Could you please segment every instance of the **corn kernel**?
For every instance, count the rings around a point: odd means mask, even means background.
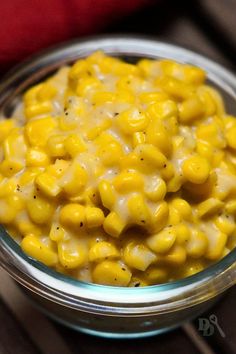
[[[208,245],[208,239],[205,233],[199,230],[192,230],[190,237],[186,245],[187,254],[191,257],[194,258],[199,258],[203,256],[206,253]]]
[[[189,158],[188,158],[183,162],[182,167],[182,171],[185,178],[189,181],[196,184],[201,184],[205,182],[206,182],[210,172],[210,167],[206,159],[200,156],[194,156]]]
[[[163,168],[165,165],[167,161],[165,156],[160,152],[158,148],[151,144],[142,144],[136,147],[136,151],[140,158],[140,160],[146,163],[151,165],[155,168]]]
[[[99,241],[101,242],[97,242],[90,248],[89,253],[89,261],[94,262],[99,262],[105,259],[110,259],[119,258],[120,254],[119,252],[113,244],[105,241]]]
[[[64,143],[65,139],[65,136],[61,135],[54,135],[50,137],[49,138],[47,142],[47,148],[48,152],[51,157],[59,157],[59,158],[67,156],[66,155],[66,151]]]
[[[209,242],[206,254],[206,258],[210,260],[217,260],[222,257],[225,245],[226,245],[227,239],[227,235],[221,232],[217,232],[209,238]]]
[[[150,118],[154,119],[158,118],[159,119],[165,119],[169,117],[177,115],[177,106],[175,102],[171,100],[162,100],[164,101],[159,101],[161,102],[154,103],[148,107],[147,112],[150,117]]]
[[[102,225],[104,221],[104,215],[103,211],[99,208],[95,207],[86,207],[85,211],[86,223],[87,227],[89,228],[98,227]]]
[[[58,262],[58,258],[57,254],[54,250],[47,246],[42,243],[39,238],[34,235],[27,235],[22,241],[21,246],[24,252],[31,257],[43,263],[48,266],[55,266]]]
[[[156,202],[164,199],[167,190],[165,182],[160,178],[155,178],[147,187],[145,193],[150,200],[154,202]]]
[[[151,214],[149,209],[147,205],[144,200],[143,196],[140,194],[135,194],[129,198],[127,205],[128,205],[128,209],[130,214],[131,222],[137,225],[143,226],[147,226],[151,221]]]
[[[231,234],[235,231],[236,227],[235,223],[234,218],[235,217],[223,214],[219,216],[218,216],[215,221],[215,224],[219,230],[223,233],[227,234],[225,235],[229,235]]]
[[[168,273],[167,269],[163,268],[163,267],[151,265],[147,270],[145,273],[145,277],[148,281],[149,285],[152,284],[156,284],[163,283],[167,282],[168,278]]]
[[[35,196],[36,198],[31,199],[27,201],[26,206],[28,214],[30,218],[34,223],[39,224],[45,224],[51,221],[52,216],[54,211],[54,208],[52,204],[48,201],[38,196]]]
[[[214,198],[210,198],[208,199],[207,199],[198,205],[198,215],[201,217],[208,217],[215,214],[221,210],[223,208],[224,204],[223,202],[218,199]]]
[[[192,212],[192,210],[190,204],[185,200],[181,198],[176,198],[172,200],[172,206],[177,210],[178,210],[182,218],[186,220],[191,220]]]
[[[185,248],[179,245],[174,245],[173,247],[168,254],[163,257],[164,262],[172,266],[178,266],[184,264],[187,256]]]
[[[146,139],[147,143],[155,145],[164,155],[168,156],[171,154],[172,150],[172,142],[169,133],[162,123],[161,121],[155,120],[148,125],[146,132]]]
[[[111,184],[107,181],[104,180],[99,183],[98,187],[102,203],[107,209],[111,210],[115,202],[115,196],[114,189]]]
[[[131,279],[132,274],[128,268],[117,262],[113,261],[104,261],[96,265],[96,266],[93,271],[93,278],[94,282],[100,284],[104,285],[117,286],[127,286],[129,283]]]
[[[41,167],[48,166],[50,162],[48,155],[42,150],[38,148],[29,148],[26,155],[26,165],[30,167]]]
[[[182,245],[186,245],[190,237],[190,228],[188,227],[183,223],[180,223],[175,226],[175,230],[177,235],[176,240],[177,244]]]
[[[47,82],[43,84],[38,91],[36,95],[40,102],[41,101],[47,101],[52,99],[56,96],[57,92],[57,91],[56,87],[51,84],[50,82]]]
[[[235,140],[236,134],[236,126],[232,126],[226,133],[226,137],[228,146],[233,149],[236,149],[236,138]]]
[[[126,223],[122,220],[118,214],[112,211],[106,217],[103,224],[103,227],[106,232],[107,233],[111,236],[117,238],[118,238],[124,229],[126,225]]]
[[[119,127],[124,134],[132,134],[139,131],[143,131],[147,126],[149,121],[147,115],[143,112],[139,110],[136,108],[132,108],[130,109],[125,111],[121,113],[117,116],[117,122],[119,126]]]
[[[71,164],[65,172],[61,180],[61,186],[67,195],[72,196],[76,195],[79,193],[83,190],[87,183],[88,177],[86,170],[80,164],[75,161],[75,162]]]
[[[46,172],[44,172],[36,177],[35,182],[36,186],[47,196],[52,197],[56,197],[61,191],[61,187],[59,186],[57,181],[55,177]]]
[[[28,122],[25,128],[25,133],[28,140],[31,146],[36,146],[43,147],[45,146],[50,135],[55,128],[56,126],[56,120],[50,117],[46,117],[48,118],[42,118]]]
[[[155,232],[157,232],[159,231],[166,226],[168,220],[169,212],[169,208],[167,202],[163,201],[159,203],[156,208],[153,215],[153,227]]]
[[[81,205],[75,203],[71,203],[66,205],[61,208],[59,218],[62,225],[68,226],[83,227],[85,223],[86,220],[85,207]]]
[[[35,103],[31,103],[26,105],[24,113],[25,113],[25,117],[28,119],[30,119],[34,117],[39,116],[46,114],[49,114],[53,109],[52,103],[49,101],[43,101],[45,102]]]
[[[53,223],[50,230],[49,236],[51,240],[57,242],[62,241],[65,237],[65,232],[64,228],[57,223]]]
[[[135,132],[133,135],[133,145],[134,149],[137,145],[141,144],[144,144],[146,141],[146,136],[144,132]]]
[[[119,193],[128,193],[132,191],[142,191],[142,190],[144,186],[144,182],[142,176],[137,172],[128,172],[124,171],[114,178],[113,183],[114,186]]]
[[[145,245],[141,244],[136,244],[132,242],[125,247],[123,256],[125,262],[130,268],[134,268],[143,271],[145,271],[150,265],[151,264],[156,261],[156,255],[148,249]]]
[[[195,119],[197,119],[203,115],[204,113],[204,108],[203,104],[200,99],[196,96],[193,96],[191,97],[179,105],[179,119],[181,123],[186,124],[192,123]]]
[[[87,149],[84,143],[80,137],[78,135],[74,134],[67,137],[64,142],[64,146],[66,151],[72,158],[76,156],[78,154],[87,150]]]
[[[174,229],[175,228],[170,227],[163,230],[156,234],[152,235],[147,238],[147,244],[149,248],[153,251],[157,253],[164,254],[166,253],[171,249],[175,242],[176,238],[176,233]]]
[[[0,200],[0,223],[3,224],[7,224],[12,223],[16,216],[16,212],[17,212],[14,207],[10,206],[5,200]]]
[[[60,264],[64,267],[68,269],[73,269],[83,266],[87,259],[87,252],[84,246],[80,244],[76,245],[72,244],[71,246],[68,242],[64,241],[65,242],[60,242],[58,245],[58,255]]]

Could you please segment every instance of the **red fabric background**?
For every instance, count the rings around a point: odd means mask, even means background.
[[[95,33],[114,21],[123,15],[128,14],[134,10],[139,8],[150,2],[150,0],[0,0],[0,69],[7,68],[40,49],[65,40],[79,36]]]

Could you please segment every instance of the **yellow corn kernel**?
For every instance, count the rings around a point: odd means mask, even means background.
[[[145,271],[150,265],[151,264],[156,261],[156,255],[148,249],[145,245],[141,244],[136,244],[135,242],[131,242],[125,247],[123,255],[125,263],[131,268],[134,268],[143,271]]]
[[[128,172],[124,171],[117,176],[113,179],[113,184],[116,190],[120,193],[128,193],[132,191],[142,191],[144,186],[144,182],[142,176],[138,172],[132,171]]]
[[[178,266],[183,264],[186,262],[186,258],[187,256],[185,248],[182,247],[182,246],[175,244],[168,254],[163,257],[164,262],[172,266]]]
[[[129,283],[131,279],[132,274],[129,269],[120,263],[115,261],[104,261],[95,266],[92,274],[93,280],[94,282],[98,284],[114,286],[127,286]]]
[[[69,226],[74,227],[72,226],[82,227],[85,225],[86,217],[85,211],[85,207],[79,204],[73,203],[65,205],[61,208],[59,217],[61,224],[66,225],[64,226]]]
[[[117,116],[117,122],[119,127],[122,131],[124,133],[129,135],[139,131],[143,131],[147,126],[149,120],[146,114],[140,110],[136,108],[131,108],[121,113]]]
[[[143,196],[140,194],[133,194],[129,199],[127,204],[130,215],[131,222],[137,225],[143,226],[147,226],[150,224],[151,220],[151,214],[149,209],[147,205],[144,200]]]
[[[43,263],[48,266],[55,266],[58,262],[58,257],[56,252],[50,247],[43,244],[37,236],[33,235],[27,235],[22,241],[21,246],[24,252],[29,256]]]
[[[223,208],[224,204],[223,202],[218,199],[214,198],[209,198],[199,204],[197,209],[198,211],[198,215],[201,217],[208,217],[215,214],[221,210]]]
[[[72,158],[74,157],[78,154],[87,150],[85,143],[82,140],[79,136],[80,135],[72,134],[74,135],[70,135],[65,139],[64,143],[64,147],[66,151]]]
[[[87,131],[86,136],[88,140],[94,140],[101,135],[103,131],[107,130],[112,124],[112,122],[110,118],[106,119],[104,119],[100,124],[95,126],[89,130]]]
[[[11,130],[10,134],[7,137],[3,142],[3,150],[5,159],[8,160],[12,161],[13,160],[21,163],[25,160],[25,156],[27,148],[24,137],[22,129],[16,128],[12,130]]]
[[[59,178],[63,176],[67,170],[70,165],[69,161],[68,161],[61,159],[57,159],[54,164],[51,164],[51,165],[47,167],[47,172],[54,176],[54,177]]]
[[[209,161],[212,161],[214,156],[214,150],[213,148],[208,142],[199,140],[198,142],[197,140],[197,145],[196,150],[199,155],[205,158]]]
[[[235,223],[234,218],[233,216],[230,216],[226,214],[222,214],[216,218],[215,222],[214,222],[217,227],[221,232],[227,234],[225,235],[230,235],[235,231],[236,227]]]
[[[71,244],[65,241],[64,242],[60,242],[58,245],[58,255],[60,264],[65,268],[70,269],[74,269],[80,267],[85,264],[88,255],[84,245],[80,244]]]
[[[156,120],[151,122],[148,126],[146,130],[146,141],[147,143],[155,145],[164,155],[168,156],[171,154],[172,150],[172,143],[171,139],[170,134],[164,126],[162,122]]]
[[[147,112],[151,119],[157,119],[155,118],[161,119],[165,119],[169,117],[177,115],[178,112],[176,103],[174,101],[170,100],[162,100],[162,101],[154,103],[148,107]]]
[[[66,194],[70,196],[72,196],[76,195],[81,192],[86,185],[87,184],[88,176],[86,170],[76,161],[70,165],[64,174],[61,181],[61,185]]]
[[[111,210],[115,202],[116,198],[113,186],[108,181],[104,180],[100,182],[99,183],[98,188],[100,195],[102,203],[107,209]]]
[[[114,99],[114,103],[116,104],[123,103],[133,104],[135,101],[135,97],[130,90],[126,90],[122,89],[124,90],[119,90],[116,94]]]
[[[29,167],[44,167],[49,165],[50,161],[48,156],[44,151],[39,148],[29,148],[26,155],[26,165]]]
[[[112,211],[106,217],[103,224],[103,227],[106,233],[113,237],[118,238],[124,229],[126,225],[126,224],[117,213]]]
[[[4,142],[3,141],[9,134],[14,127],[15,123],[14,119],[5,119],[0,121],[0,143]]]
[[[226,144],[225,138],[223,133],[219,126],[217,124],[213,123],[205,125],[199,125],[196,130],[196,137],[207,142],[215,147],[220,148],[224,148]]]
[[[189,181],[196,184],[201,184],[205,182],[206,182],[210,172],[210,167],[208,161],[204,158],[200,156],[196,155],[186,159],[183,163],[182,166],[182,171],[185,178]]]
[[[24,168],[24,163],[23,163],[19,161],[9,159],[5,159],[1,164],[0,162],[0,173],[5,176],[7,177],[11,177],[18,173],[20,171]]]
[[[62,241],[65,237],[65,231],[63,227],[57,223],[53,223],[50,230],[49,236],[51,240],[57,242]]]
[[[139,96],[139,99],[141,103],[148,104],[153,104],[157,102],[167,100],[169,96],[162,92],[141,92]]]
[[[189,203],[185,200],[181,198],[175,198],[174,200],[173,198],[171,205],[172,203],[173,208],[175,208],[180,214],[183,219],[187,220],[191,220],[192,213],[192,209]]]
[[[48,118],[42,118],[28,122],[25,127],[25,133],[28,140],[31,146],[35,146],[44,147],[46,144],[49,137],[52,132],[56,127],[56,121],[55,119],[51,117],[46,117]]]
[[[226,138],[228,146],[233,149],[236,149],[236,138],[235,140],[236,134],[236,125],[234,126],[232,126],[226,133]]]
[[[167,192],[176,192],[180,189],[183,182],[181,177],[178,175],[176,175],[172,177],[167,183]]]
[[[31,220],[37,224],[45,224],[51,221],[53,215],[54,209],[53,205],[48,201],[38,196],[34,196],[37,197],[31,199],[26,202],[26,208],[29,216]]]
[[[26,119],[30,119],[34,117],[43,115],[48,114],[53,111],[53,106],[51,102],[49,101],[43,101],[45,102],[36,103],[38,102],[27,104],[24,111]]]
[[[199,258],[203,256],[206,253],[208,245],[208,239],[205,233],[199,230],[194,230],[194,228],[190,234],[190,237],[187,243],[186,242],[186,247],[187,253],[190,257],[195,258]]]
[[[171,225],[175,225],[179,224],[182,220],[181,219],[181,215],[179,211],[180,210],[178,210],[171,205],[169,205],[169,213],[168,224]]]
[[[135,132],[133,135],[133,145],[134,149],[137,145],[141,144],[144,144],[146,141],[146,134],[143,132]]]
[[[105,91],[101,92],[102,91],[98,91],[94,93],[92,99],[92,103],[96,105],[102,105],[108,103],[112,103],[114,101],[115,97],[114,93],[112,92]]]
[[[164,267],[156,266],[153,265],[149,267],[145,273],[145,279],[147,279],[149,285],[156,284],[164,283],[167,282],[168,278],[168,273],[167,269],[163,268]]]
[[[204,70],[198,67],[193,66],[184,64],[186,65],[182,65],[183,76],[183,80],[188,83],[198,85],[203,84],[206,78],[206,74]]]
[[[17,210],[15,210],[15,208],[11,206],[4,200],[0,200],[0,223],[3,224],[7,224],[12,223],[16,216]]]
[[[89,228],[98,227],[102,225],[104,221],[104,215],[103,211],[99,208],[95,207],[86,207],[85,211],[86,223],[87,227]]]
[[[65,139],[65,136],[61,135],[54,135],[50,137],[49,138],[47,142],[47,150],[50,156],[53,157],[59,157],[57,158],[65,157],[66,155],[66,151],[64,143]]]
[[[163,153],[157,148],[154,145],[150,144],[142,144],[138,146],[137,146],[135,150],[138,155],[139,155],[140,161],[145,162],[143,163],[150,164],[152,167],[157,168],[163,168],[165,165],[167,161],[167,160]]]
[[[193,90],[192,86],[185,83],[179,80],[172,78],[171,78],[165,77],[167,78],[157,79],[156,85],[161,85],[161,86],[167,94],[168,94],[175,99],[179,100],[183,100],[186,99],[192,95]]]
[[[219,233],[215,233],[209,238],[209,242],[207,250],[205,257],[213,261],[217,260],[223,256],[223,252],[227,241],[227,235],[221,232],[217,232]]]
[[[36,185],[39,189],[41,191],[47,196],[51,197],[55,197],[61,192],[61,188],[58,184],[58,183],[57,179],[53,176],[46,172],[44,172],[36,177],[35,182]]]
[[[183,102],[179,105],[179,119],[182,124],[187,124],[191,123],[196,119],[200,118],[205,112],[203,104],[200,99],[196,96],[192,96]]]
[[[40,102],[41,101],[48,101],[52,99],[56,96],[57,92],[57,90],[55,86],[53,86],[50,82],[46,82],[41,86],[36,95]]]
[[[14,208],[17,211],[23,210],[25,206],[25,201],[21,194],[16,192],[14,193],[9,194],[6,200],[10,207]]]
[[[197,88],[197,93],[200,99],[203,103],[205,110],[205,115],[206,117],[213,116],[216,112],[216,106],[214,101],[212,97],[208,91],[206,90],[204,86],[201,86]]]
[[[182,267],[184,268],[182,272],[181,273],[181,277],[185,278],[193,275],[203,270],[204,270],[205,266],[204,267],[204,262],[203,262],[200,260],[188,260],[186,264],[186,267]]]
[[[89,253],[89,261],[94,262],[99,262],[105,259],[110,259],[119,258],[120,254],[116,247],[111,243],[104,241],[99,241],[101,242],[97,242],[90,248]]]
[[[24,186],[28,184],[33,182],[36,176],[42,172],[42,169],[38,167],[34,167],[30,168],[26,168],[28,169],[23,172],[25,173],[22,173],[19,180],[19,184],[20,186]],[[1,196],[1,191],[0,193]],[[0,189],[1,190],[1,187]]]
[[[147,187],[145,191],[146,196],[152,201],[155,202],[162,200],[163,200],[166,194],[167,188],[166,189],[166,184],[163,180],[162,178],[158,178],[158,177],[152,180],[152,182]]]
[[[117,164],[122,157],[123,155],[123,151],[120,143],[113,137],[110,134],[106,133],[102,133],[95,142],[98,144],[97,154],[100,158],[102,162],[105,166],[112,166]]]
[[[153,228],[155,232],[157,232],[164,228],[166,225],[168,220],[169,212],[169,208],[167,202],[163,201],[157,205],[157,206],[153,214],[153,218],[152,222],[153,222],[152,228]]]
[[[86,95],[94,90],[100,90],[102,89],[102,85],[100,80],[94,77],[84,77],[80,79],[76,88],[76,93],[77,95],[82,97],[86,97]]]
[[[225,206],[226,213],[233,214],[235,215],[236,213],[236,199],[231,199],[233,200],[228,201]]]
[[[75,62],[72,67],[71,67],[68,75],[70,79],[75,80],[79,78],[79,76],[88,70],[88,63],[87,61],[82,59]]]
[[[23,219],[19,217],[19,218],[15,220],[15,223],[19,233],[24,236],[26,236],[32,234],[36,236],[40,236],[42,234],[42,230],[32,222],[28,219],[23,218]]]
[[[174,177],[175,171],[172,163],[167,161],[163,168],[161,169],[160,174],[161,172],[161,176],[164,180],[168,181],[172,179]]]
[[[188,241],[190,237],[190,231],[189,227],[187,227],[184,223],[180,223],[175,226],[174,227],[177,235],[176,240],[177,244],[181,245],[185,245]]]
[[[176,233],[173,227],[169,227],[157,233],[152,235],[147,238],[147,244],[149,248],[153,251],[157,253],[164,254],[168,252],[171,249],[175,242],[176,238]]]
[[[43,83],[42,83],[35,85],[27,90],[24,94],[23,98],[26,105],[31,102],[37,100],[37,94],[42,87],[43,87]]]

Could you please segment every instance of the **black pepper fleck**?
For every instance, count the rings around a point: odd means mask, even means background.
[[[135,287],[139,287],[140,285],[140,283],[137,283],[133,286]]]
[[[80,227],[84,226],[83,225],[83,222],[80,222]]]
[[[36,195],[34,195],[33,198],[36,199]]]

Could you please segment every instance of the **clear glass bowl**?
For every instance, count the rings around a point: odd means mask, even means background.
[[[178,326],[183,322],[198,316],[213,304],[222,293],[236,283],[236,249],[229,253],[225,258],[199,273],[187,278],[166,284],[139,288],[122,288],[96,285],[88,283],[84,283],[55,272],[38,262],[26,256],[4,229],[0,227],[0,264],[15,280],[21,284],[27,293],[46,314],[64,324],[87,333],[108,337],[122,338],[147,336],[163,332]],[[86,56],[96,50],[100,49],[111,55],[122,57],[130,61],[135,61],[141,57],[152,58],[170,58],[181,62],[192,63],[205,69],[208,74],[208,79],[211,84],[221,91],[226,103],[227,109],[231,114],[236,114],[236,78],[230,72],[214,62],[188,50],[164,43],[149,39],[128,37],[98,37],[87,40],[71,43],[52,49],[32,58],[15,69],[7,75],[0,85],[0,108],[4,113],[6,117],[10,116],[13,108],[25,89],[49,75],[61,66]]]

